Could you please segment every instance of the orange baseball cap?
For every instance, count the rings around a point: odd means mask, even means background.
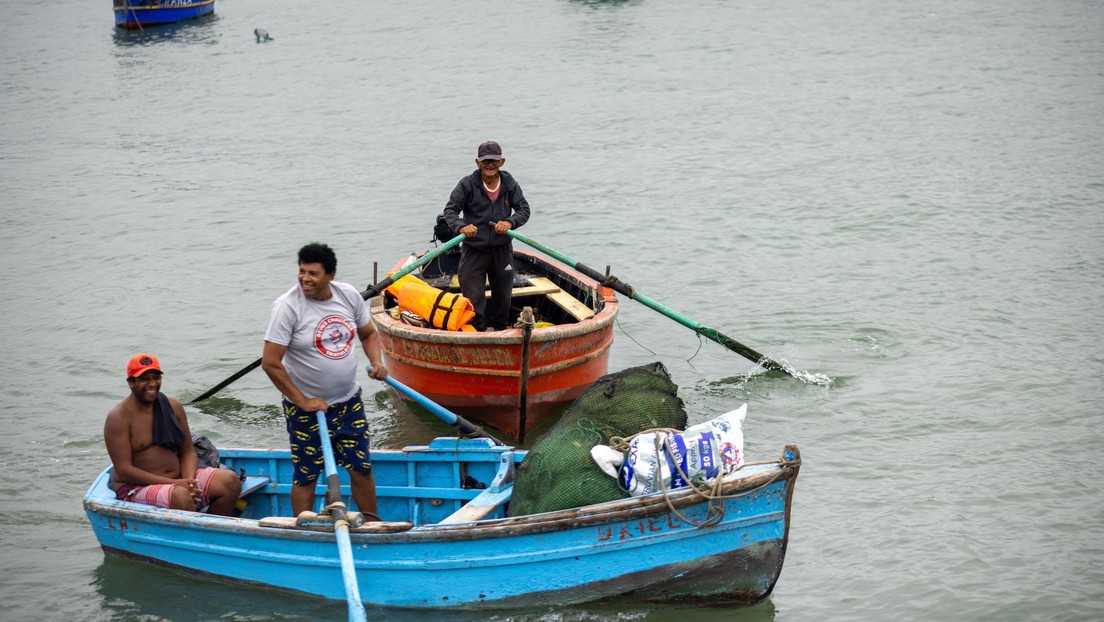
[[[127,378],[134,378],[140,376],[148,370],[155,370],[163,373],[158,360],[154,355],[144,353],[140,353],[131,358],[127,366]]]

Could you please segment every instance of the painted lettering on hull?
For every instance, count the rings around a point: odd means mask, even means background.
[[[623,541],[650,534],[683,528],[687,525],[670,514],[662,516],[614,525],[599,526],[597,530],[596,541],[600,542],[617,541]]]

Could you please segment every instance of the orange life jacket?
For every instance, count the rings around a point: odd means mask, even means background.
[[[448,292],[434,287],[409,274],[392,283],[385,291],[396,298],[401,309],[412,312],[425,319],[434,327],[453,331],[473,329],[467,327],[476,314],[470,301],[462,295]]]

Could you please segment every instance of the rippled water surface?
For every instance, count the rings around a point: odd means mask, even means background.
[[[611,271],[655,300],[811,375],[831,377],[828,387],[761,372],[739,356],[624,298],[610,369],[662,360],[681,387],[695,423],[748,402],[747,448],[754,459],[771,459],[789,441],[803,450],[787,559],[773,595],[755,607],[728,609],[615,605],[506,612],[488,618],[503,621],[679,620],[1096,620],[1104,618],[1104,501],[1101,489],[1104,255],[1104,5],[1099,1],[913,2],[660,1],[364,2],[319,6],[280,0],[219,0],[212,18],[139,32],[115,31],[107,1],[13,4],[0,22],[0,424],[0,592],[5,620],[340,620],[344,605],[225,585],[104,557],[80,507],[85,488],[108,461],[101,437],[104,415],[126,392],[124,362],[137,350],[161,355],[167,393],[190,399],[258,357],[270,302],[294,282],[296,248],[311,240],[327,241],[339,252],[338,277],[362,287],[400,256],[428,247],[434,218],[483,139],[500,140],[535,213],[523,233],[586,264]],[[282,447],[286,442],[275,391],[258,370],[188,413],[193,427],[224,445]],[[365,380],[377,447],[423,442],[450,429]],[[371,620],[422,620],[425,615],[370,610]],[[266,28],[275,40],[257,45],[255,27]],[[448,614],[455,622],[488,619],[485,615]]]

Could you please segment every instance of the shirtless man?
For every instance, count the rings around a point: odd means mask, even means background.
[[[241,490],[240,478],[232,470],[213,468],[196,469],[197,460],[185,411],[179,401],[160,394],[162,373],[158,358],[149,354],[138,354],[131,359],[127,367],[127,382],[132,392],[109,412],[104,427],[104,440],[113,465],[112,487],[118,499],[175,509],[194,511],[206,508],[209,514],[230,515]]]

